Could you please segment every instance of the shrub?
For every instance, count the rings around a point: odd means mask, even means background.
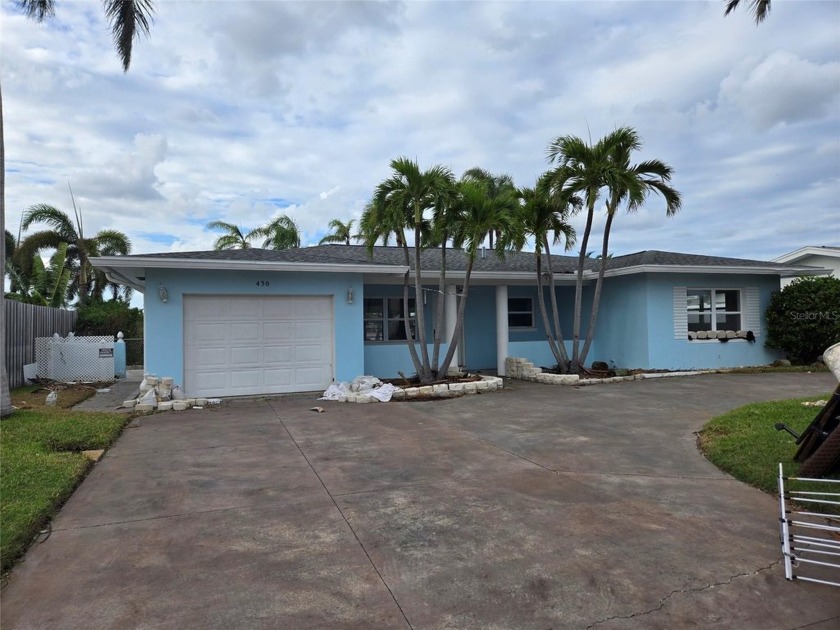
[[[77,312],[76,334],[97,336],[102,335],[115,335],[121,330],[126,338],[143,337],[143,311],[138,308],[132,308],[124,302],[114,300],[112,301],[92,301],[78,307]]]
[[[804,277],[797,279],[780,291],[773,294],[766,313],[768,332],[765,345],[770,348],[782,350],[793,363],[811,363],[830,346],[840,341],[840,279],[832,277]]]

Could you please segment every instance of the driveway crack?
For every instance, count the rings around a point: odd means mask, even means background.
[[[413,630],[413,626],[407,617],[395,595],[381,573],[353,527],[349,521],[333,495],[328,488],[280,416],[277,410],[269,399],[269,405],[278,420],[320,483],[334,505],[339,514],[353,535],[364,554],[383,585],[389,594],[408,627]]]
[[[724,580],[697,587],[685,589],[674,589],[666,595],[661,598],[657,606],[647,610],[623,615],[614,615],[600,619],[588,625],[585,630],[590,630],[601,624],[605,623],[612,620],[621,620],[642,617],[662,610],[669,600],[676,595],[681,594],[690,594],[702,592],[710,589],[731,584],[733,580],[742,577],[750,577],[771,569],[780,564],[782,560],[777,560],[766,566],[761,567],[751,572],[741,572],[731,576]]]

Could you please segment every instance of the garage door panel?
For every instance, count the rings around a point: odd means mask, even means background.
[[[288,321],[284,321],[280,322],[263,322],[263,340],[291,340],[294,336],[294,326],[292,322]]]
[[[238,369],[230,372],[230,386],[235,389],[259,388],[262,383],[261,373],[261,369],[255,368],[253,369]]]
[[[267,346],[263,348],[263,363],[269,365],[284,364],[288,364],[293,361],[293,347],[290,345],[280,345],[276,346]]]
[[[287,368],[285,369],[273,369],[263,370],[264,384],[268,391],[265,393],[281,393],[292,390],[293,382],[293,373],[292,369]]]
[[[217,372],[200,371],[195,373],[195,379],[196,383],[195,388],[198,393],[205,392],[226,390],[228,386],[227,373]]]
[[[324,377],[322,368],[317,367],[310,368],[299,368],[295,371],[296,383],[303,391],[310,389],[317,389],[319,383],[321,383]]]
[[[199,371],[203,371],[209,368],[220,368],[229,364],[229,349],[225,347],[216,347],[214,348],[200,348],[196,350],[194,365]]]
[[[299,322],[295,324],[295,338],[301,340],[323,340],[326,336],[326,327],[323,322]]]
[[[322,390],[332,381],[333,368],[332,299],[328,297],[269,296],[185,296],[184,314],[185,326],[185,388],[188,396],[218,396]]]
[[[262,325],[259,321],[255,322],[231,323],[229,337],[232,342],[254,341],[258,341],[262,339]]]
[[[262,308],[262,303],[260,299],[252,299],[237,297],[231,297],[228,299],[230,319],[240,319],[257,320],[261,319],[263,315]]]
[[[295,311],[293,302],[289,300],[277,299],[279,300],[269,300],[263,303],[262,316],[268,319],[284,319],[286,320],[293,319],[295,315]]]
[[[295,318],[302,319],[327,319],[332,317],[332,306],[330,300],[298,300],[293,303],[293,313]]]
[[[207,343],[225,343],[229,337],[229,329],[228,325],[221,323],[194,323],[187,328],[186,333],[186,338],[189,344],[191,342],[200,345]]]
[[[231,367],[254,366],[258,366],[262,364],[262,348],[258,346],[244,346],[240,347],[235,347],[230,349],[230,363]]]
[[[230,303],[226,301],[213,300],[205,298],[191,298],[192,302],[185,307],[186,314],[188,321],[219,320],[224,320],[230,318]]]
[[[298,363],[321,363],[323,355],[322,346],[319,344],[297,344],[294,349],[294,360]]]

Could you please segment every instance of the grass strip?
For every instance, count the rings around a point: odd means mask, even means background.
[[[92,464],[80,451],[107,448],[119,435],[129,419],[125,414],[75,412],[55,407],[16,411],[12,416],[0,422],[0,567],[4,573],[21,557],[37,534],[52,518],[85,476]]]
[[[794,438],[786,432],[774,430],[775,423],[783,422],[799,434],[807,427],[820,411],[818,407],[804,406],[802,402],[818,400],[812,397],[806,398],[748,404],[710,420],[698,434],[698,446],[707,458],[720,469],[742,481],[771,494],[777,494],[778,462],[783,463],[786,476],[796,476],[800,464],[792,461],[797,448]],[[838,491],[837,484],[824,484],[819,487],[809,484],[808,490]],[[795,490],[802,485],[793,481],[788,487]],[[821,400],[828,400],[832,393],[827,393]]]

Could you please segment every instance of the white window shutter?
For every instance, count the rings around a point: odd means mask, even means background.
[[[687,314],[687,287],[673,287],[673,305],[674,310],[673,314],[674,324],[674,339],[686,340],[688,331]]]
[[[761,321],[762,319],[760,310],[759,289],[756,287],[747,287],[745,290],[745,303],[743,309],[743,321],[744,329],[752,331],[757,338],[761,333]]]

